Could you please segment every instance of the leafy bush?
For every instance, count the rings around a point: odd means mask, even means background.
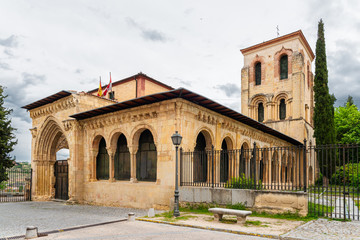
[[[323,176],[321,172],[320,172],[318,177],[315,182],[315,185],[318,186],[322,186],[323,184]]]
[[[227,181],[225,185],[225,188],[229,188],[244,189],[262,189],[262,182],[260,179],[257,184],[255,183],[253,178],[246,178],[245,174],[243,173],[238,177],[234,177],[230,179],[232,180]]]
[[[343,184],[345,181],[345,184],[359,188],[360,182],[360,163],[354,164],[350,163],[345,165],[345,173],[344,170],[344,166],[341,167],[337,169],[335,173],[333,174],[331,179],[331,183],[336,184]]]

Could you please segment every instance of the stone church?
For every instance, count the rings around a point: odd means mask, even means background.
[[[312,118],[314,105],[313,96],[313,77],[310,66],[315,56],[302,32],[298,31],[240,50],[244,56],[244,66],[241,72],[241,101],[242,113],[238,113],[210,99],[184,88],[175,89],[142,73],[114,82],[111,96],[97,97],[97,89],[85,92],[62,91],[22,107],[29,111],[32,122],[31,162],[33,170],[33,185],[32,194],[34,200],[47,200],[58,198],[83,203],[142,208],[168,208],[173,197],[175,181],[175,149],[170,137],[177,131],[183,136],[181,147],[186,151],[193,151],[203,141],[203,150],[214,149],[239,149],[245,146],[250,147],[255,143],[260,148],[302,145],[304,139],[313,142],[313,127]],[[69,149],[69,159],[60,161],[55,156],[60,149]],[[315,163],[309,162],[309,168],[314,169]]]

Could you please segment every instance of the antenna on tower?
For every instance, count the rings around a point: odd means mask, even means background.
[[[277,30],[277,37],[279,37],[279,29],[278,24],[276,28]]]

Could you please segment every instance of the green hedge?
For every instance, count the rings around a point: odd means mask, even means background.
[[[262,189],[262,182],[260,179],[257,184],[255,183],[253,178],[246,178],[245,174],[243,173],[238,177],[234,177],[230,179],[230,180],[226,182],[225,187],[226,188],[246,189]]]
[[[346,164],[345,167],[345,173],[344,170],[344,166],[340,167],[336,171],[332,176],[331,181],[332,184],[343,184],[345,181],[345,184],[349,186],[353,186],[359,188],[360,182],[360,163],[356,163],[358,164]]]

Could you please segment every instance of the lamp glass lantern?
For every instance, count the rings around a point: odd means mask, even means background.
[[[175,146],[179,146],[180,145],[182,140],[182,137],[178,132],[177,130],[171,137],[172,141]]]

